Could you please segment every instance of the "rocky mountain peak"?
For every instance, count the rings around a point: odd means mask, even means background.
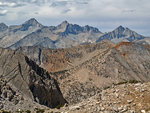
[[[114,30],[111,32],[109,32],[100,37],[97,41],[98,42],[99,42],[105,39],[113,41],[115,43],[122,42],[120,41],[127,39],[125,40],[133,42],[135,40],[139,40],[145,38],[145,37],[139,34],[134,31],[133,31],[128,28],[121,26],[118,27]]]
[[[124,29],[126,28],[121,25],[116,28],[118,29]]]
[[[65,36],[69,34],[78,34],[79,32],[83,32],[83,28],[80,26],[76,24],[71,24],[66,21],[63,21],[59,26],[58,24],[57,29],[59,29],[59,32],[61,28],[61,32],[59,33],[61,36]]]
[[[62,34],[60,35],[65,36],[69,34],[73,34],[76,35],[76,34],[89,32],[100,33],[100,31],[98,29],[87,25],[82,27],[82,26],[75,24],[71,24],[66,21],[64,21],[59,25],[56,27],[59,29],[63,29],[63,32],[59,34]]]
[[[126,30],[126,28],[120,25],[120,26],[115,29],[114,31],[116,31],[120,33],[121,32],[122,32]]]
[[[62,24],[68,24],[70,23],[66,20],[61,23]]]
[[[60,24],[57,26],[60,28],[64,28],[65,27],[66,28],[68,24],[69,26],[69,22],[65,20],[66,21],[64,21]]]
[[[40,23],[34,18],[32,18],[30,19],[23,24],[25,24],[35,26],[40,25]]]
[[[132,33],[136,33],[130,29],[126,27],[124,27],[120,25],[120,26],[115,29],[114,32],[121,33],[126,33],[124,34]]]
[[[2,32],[8,29],[8,26],[6,24],[2,23],[0,23],[0,32]]]
[[[40,24],[35,18],[32,18],[30,19],[23,24],[22,23],[21,30],[24,31],[25,31],[29,29],[29,27],[40,27],[44,26]]]

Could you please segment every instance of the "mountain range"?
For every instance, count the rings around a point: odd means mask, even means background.
[[[29,46],[36,46],[48,48],[68,48],[79,45],[91,43],[96,43],[101,41],[105,39],[113,41],[114,43],[118,43],[122,41],[128,41],[133,42],[138,41],[136,42],[142,43],[144,42],[149,44],[149,38],[145,40],[146,37],[143,36],[133,31],[128,28],[121,26],[112,31],[107,33],[103,33],[97,28],[86,25],[87,26],[80,26],[76,24],[71,24],[66,21],[64,21],[60,24],[57,26],[44,26],[37,21],[36,19],[32,18],[31,19],[27,21],[21,25],[18,25],[8,26],[3,23],[0,24],[0,47],[14,49],[16,49],[20,47]]]
[[[74,113],[75,111],[83,113],[82,109],[87,113],[87,111],[96,113],[103,112],[131,112],[134,108],[137,112],[140,110],[150,111],[149,109],[150,103],[149,94],[150,80],[150,51],[149,38],[141,35],[127,28],[120,26],[111,32],[103,33],[96,28],[87,25],[85,26],[80,26],[76,24],[71,24],[66,21],[63,22],[57,26],[44,26],[33,18],[20,25],[8,26],[3,23],[0,24],[0,102],[0,112],[5,112],[4,110],[15,112],[39,112],[43,113],[43,110],[48,110],[48,112],[69,112]],[[57,110],[52,108],[59,108]]]

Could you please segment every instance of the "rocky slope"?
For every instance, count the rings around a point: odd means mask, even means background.
[[[46,69],[47,71],[52,72],[56,72],[70,69],[90,59],[94,56],[101,52],[102,52],[114,46],[114,44],[109,41],[104,41],[102,42],[97,44],[83,45],[77,46],[72,48],[58,49],[49,49],[43,48],[36,46],[38,47],[31,47],[33,46],[27,47],[22,47],[17,49],[17,51],[23,52],[25,54],[30,58],[33,60],[42,67]]]
[[[34,62],[27,57],[22,54],[18,52],[0,48],[0,84],[0,102],[1,108],[8,110],[16,110],[19,106],[22,107],[20,106],[24,107],[19,109],[24,109],[28,108],[33,109],[31,108],[35,105],[39,106],[38,103],[52,108],[56,107],[58,105],[62,105],[66,102],[62,95],[56,80],[51,77],[48,73],[48,72],[41,68]],[[22,105],[26,105],[26,107],[24,106]],[[11,107],[8,106],[10,105]]]
[[[34,108],[31,112],[34,113],[40,112],[45,113],[87,113],[150,113],[150,82],[146,83],[140,83],[142,82],[137,83],[133,81],[128,82],[130,83],[123,83],[115,84],[112,86],[99,92],[93,96],[80,102],[76,104],[71,105],[65,104],[65,106],[58,109],[43,108],[45,107],[43,106],[38,106],[38,108],[34,107]],[[19,110],[16,112],[20,112],[27,113],[27,111],[28,110]],[[29,113],[31,111],[29,109],[28,111]],[[0,112],[3,112],[3,110],[1,111],[0,109]]]
[[[64,49],[59,49],[55,50],[49,49],[34,48],[32,47],[21,48],[17,51],[22,51],[35,61],[40,64],[40,66],[44,68],[54,75],[55,79],[57,79],[60,85],[60,88],[63,94],[65,99],[69,102],[69,104],[77,103],[96,94],[100,90],[107,87],[111,86],[112,84],[116,84],[120,82],[124,82],[133,80],[138,81],[144,81],[142,82],[150,81],[150,49],[147,47],[139,44],[127,42],[122,42],[116,45],[106,40],[96,44],[83,45],[72,48]]]
[[[140,81],[144,81],[142,82],[150,81],[150,63],[149,65],[150,61],[150,51],[144,47],[139,45],[128,45],[124,44],[121,46],[120,44],[120,48],[117,47],[118,45],[114,48],[108,49],[104,51],[101,53],[99,53],[93,57],[75,67],[65,71],[57,72],[55,73],[58,80],[60,84],[60,88],[64,95],[64,98],[70,103],[76,103],[91,96],[96,94],[98,90],[98,89],[102,89],[111,86],[112,84],[116,84],[120,82],[133,81],[131,80]],[[127,52],[126,50],[130,51],[130,54],[126,53]],[[129,49],[124,49],[127,48]]]
[[[141,100],[135,99],[132,97],[132,93],[126,94],[126,92],[137,88],[140,90],[135,94],[144,95],[149,94],[149,90],[145,89],[144,87],[150,87],[145,82],[150,82],[150,47],[146,45],[128,42],[121,42],[115,45],[115,44],[105,39],[103,42],[86,45],[81,45],[76,47],[63,49],[49,49],[38,47],[28,47],[20,48],[15,51],[5,49],[1,49],[1,54],[0,58],[4,59],[0,63],[2,65],[0,68],[0,74],[8,83],[8,88],[4,89],[10,89],[8,96],[13,93],[13,92],[18,92],[14,89],[18,89],[20,91],[19,95],[26,94],[21,96],[27,100],[35,101],[31,106],[34,105],[38,106],[37,103],[49,106],[50,107],[54,107],[63,105],[67,100],[69,107],[65,107],[60,110],[49,110],[52,111],[59,111],[80,112],[87,112],[86,106],[88,107],[90,112],[98,112],[102,111],[117,112],[126,112],[137,111],[135,109],[148,111],[148,101],[145,100],[146,96],[140,98]],[[10,101],[5,96],[4,98],[3,93],[3,86],[1,86],[1,96],[2,100]],[[136,83],[140,83],[137,85],[133,84],[117,86],[120,84],[129,83]],[[137,105],[140,100],[144,101],[145,104]],[[102,96],[105,91],[110,94]],[[145,91],[141,92],[140,89],[143,85],[143,88]],[[40,66],[39,68],[34,62],[34,61],[38,63]],[[21,52],[24,52],[28,57],[24,56]],[[98,101],[94,98],[98,98],[98,94],[100,97]],[[130,103],[134,102],[134,108]],[[22,81],[21,84],[17,81]],[[48,72],[44,71],[45,68]],[[16,94],[14,93],[14,99]],[[12,103],[14,100],[12,97]],[[116,101],[116,104],[112,103]],[[105,90],[110,87],[112,88]],[[113,97],[115,94],[116,98]],[[136,92],[133,90],[134,94]],[[140,84],[144,83],[145,85]],[[123,98],[125,97],[126,101]],[[27,59],[29,58],[33,60]],[[89,99],[91,99],[89,103]],[[43,67],[44,69],[40,68]],[[41,93],[38,92],[45,92]],[[88,103],[90,104],[83,104]]]
[[[145,38],[140,40],[134,41],[137,43],[142,44],[145,45],[143,44],[150,45],[150,37]]]
[[[150,55],[150,51],[149,46],[137,44],[135,43],[126,42],[122,42],[120,43],[115,47],[124,58],[126,60],[130,67],[132,69],[136,76],[138,76],[141,80],[146,81],[148,80],[150,73],[149,68],[150,70],[150,61],[149,59]]]
[[[58,110],[59,109],[50,110],[46,110],[45,113],[51,112],[58,113],[64,112],[73,113],[150,113],[150,83],[123,83],[119,85],[114,85],[111,87],[101,91],[101,92],[96,94],[96,95],[81,102],[80,103],[69,106],[66,106]]]

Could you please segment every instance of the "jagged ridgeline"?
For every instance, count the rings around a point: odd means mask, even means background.
[[[20,25],[16,25],[8,26],[3,23],[0,24],[0,47],[14,49],[16,49],[20,47],[29,46],[36,46],[48,48],[69,48],[74,46],[92,43],[99,42],[105,39],[110,40],[116,43],[123,41],[121,40],[133,42],[135,41],[141,43],[148,43],[149,45],[149,38],[147,38],[133,31],[128,28],[121,26],[120,26],[111,32],[106,33],[102,33],[99,29],[91,26],[85,25],[87,26],[82,26],[75,24],[71,24],[66,21],[64,21],[60,24],[56,26],[44,26],[37,21],[37,20],[33,18]]]

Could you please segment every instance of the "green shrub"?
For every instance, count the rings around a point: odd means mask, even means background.
[[[12,113],[10,111],[6,111],[2,110],[2,113]]]
[[[45,110],[44,109],[40,109],[35,112],[37,113],[44,113]]]
[[[141,81],[133,80],[128,80],[130,81],[126,81],[120,82],[116,84],[113,85],[119,85],[129,83],[133,84],[138,83]]]
[[[109,86],[105,87],[104,88],[105,91],[107,89],[111,87]]]
[[[129,83],[139,83],[141,81],[134,80],[130,80]]]
[[[31,111],[29,110],[27,110],[26,113],[31,113]]]
[[[126,81],[122,81],[124,82],[120,82],[116,84],[113,85],[119,85],[129,83]]]
[[[23,111],[15,111],[18,113],[23,113]]]
[[[55,107],[58,109],[59,109],[64,106],[60,104]]]

